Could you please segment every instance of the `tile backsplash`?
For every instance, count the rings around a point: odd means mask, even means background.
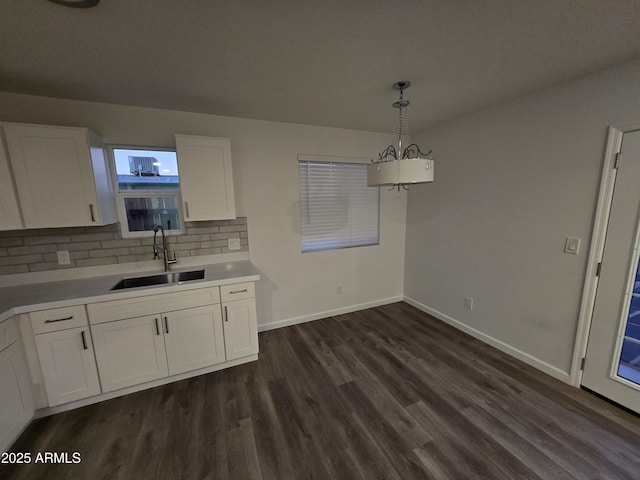
[[[153,260],[153,238],[121,238],[119,224],[101,227],[82,227],[23,230],[0,232],[0,275],[122,263]],[[184,257],[248,251],[249,243],[246,216],[237,219],[200,222],[186,222],[186,233],[179,235],[167,235],[170,252],[176,252],[178,258]],[[58,265],[57,251],[68,251],[71,263],[67,265]],[[229,251],[227,241],[231,238],[240,238],[240,250]]]

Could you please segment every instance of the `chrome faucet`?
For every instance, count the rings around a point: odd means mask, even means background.
[[[154,260],[159,258],[158,252],[158,248],[156,240],[156,236],[158,231],[160,231],[162,236],[162,246],[163,252],[164,268],[165,272],[170,271],[170,265],[177,263],[176,253],[174,252],[172,259],[168,247],[163,227],[160,225],[155,225],[153,229],[154,233],[153,249],[154,255]]]

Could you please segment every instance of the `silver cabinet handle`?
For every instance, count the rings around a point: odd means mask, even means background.
[[[189,218],[189,211],[188,202],[184,202],[185,210],[185,217],[188,218]]]
[[[97,221],[95,219],[94,209],[94,205],[92,204],[89,205],[90,211],[91,221],[93,222]]]
[[[88,350],[88,347],[86,342],[85,331],[83,330],[82,329],[81,334],[83,348],[84,350]]]
[[[70,316],[62,318],[56,319],[48,319],[43,323],[53,323],[63,321],[67,321],[73,319],[73,315],[70,315]]]
[[[169,332],[168,320],[167,316],[164,316],[165,330],[168,335]]]
[[[244,293],[248,292],[248,290],[246,287],[245,289],[233,291],[230,291],[229,294],[235,294]]]
[[[225,316],[224,314],[225,318],[225,322],[228,322],[228,307],[226,305],[224,306]]]
[[[158,324],[158,318],[156,318],[158,317],[154,318],[156,330],[156,333],[159,337],[160,333],[160,332]]]

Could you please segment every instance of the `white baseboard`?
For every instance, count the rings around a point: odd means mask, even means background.
[[[403,296],[396,296],[369,302],[343,307],[336,309],[311,314],[262,324],[258,324],[258,331],[261,332],[280,328],[303,323],[329,317],[353,312],[365,309],[388,304],[403,301]]]
[[[541,371],[557,379],[566,383],[571,384],[571,378],[569,373],[564,371],[507,344],[499,340],[469,326],[447,315],[417,301],[411,298],[405,296],[404,301],[424,312],[440,320],[509,355],[516,358]]]

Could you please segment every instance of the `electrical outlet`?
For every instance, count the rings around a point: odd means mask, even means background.
[[[469,297],[465,297],[464,302],[464,308],[468,310],[472,310],[473,308],[474,299]]]
[[[241,248],[240,243],[240,239],[238,238],[231,238],[229,239],[228,240],[228,246],[229,250],[238,250]]]
[[[337,285],[336,288],[336,294],[341,295],[343,293],[343,289],[342,285]]]
[[[57,257],[59,266],[60,265],[68,265],[71,263],[70,260],[69,251],[57,251]]]

